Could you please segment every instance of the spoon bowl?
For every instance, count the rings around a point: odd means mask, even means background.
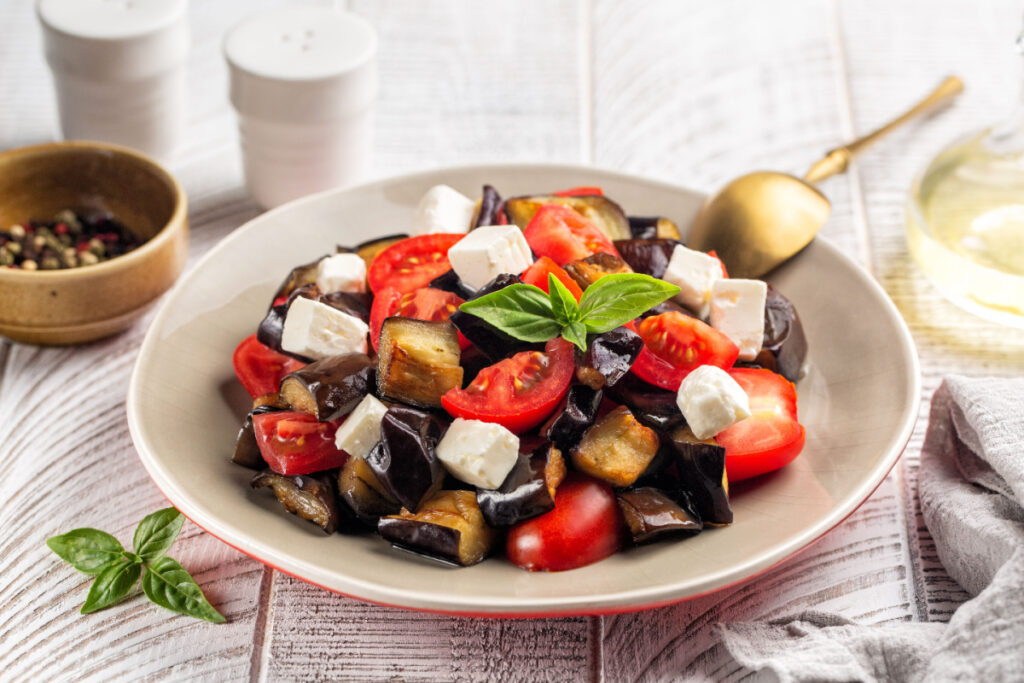
[[[736,178],[707,200],[693,223],[688,239],[689,247],[705,251],[713,250],[725,264],[732,277],[758,278],[808,245],[830,214],[830,202],[820,191],[800,178],[779,172],[759,171]]]

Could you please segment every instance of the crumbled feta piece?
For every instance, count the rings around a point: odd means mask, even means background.
[[[441,184],[430,188],[419,201],[410,232],[414,235],[437,233],[465,233],[469,231],[476,207],[475,201],[446,185]]]
[[[500,274],[519,274],[533,263],[532,253],[521,230],[514,225],[495,225],[476,228],[449,249],[448,258],[455,272],[463,282],[474,289],[478,289]]]
[[[692,431],[697,438],[702,440],[712,437],[738,421],[750,416],[749,398],[742,388],[726,371],[711,365],[703,365],[689,373],[683,380],[677,393],[677,404]]]
[[[317,265],[316,283],[321,292],[325,294],[339,291],[361,293],[366,292],[366,263],[361,257],[353,253],[342,253],[324,257]]]
[[[754,360],[762,348],[764,329],[767,286],[764,281],[748,279],[724,278],[713,282],[710,301],[710,322],[712,326],[730,338],[740,349],[739,359],[749,361]]]
[[[382,420],[388,407],[375,397],[371,395],[367,395],[348,416],[336,433],[335,444],[338,449],[344,451],[354,458],[365,458],[376,444],[381,440],[381,426]]]
[[[437,456],[451,474],[458,479],[478,487],[492,489],[500,486],[518,460],[519,438],[500,424],[456,418],[436,447]]]
[[[703,318],[707,317],[712,285],[716,281],[723,278],[721,263],[717,258],[700,251],[690,249],[678,244],[674,249],[662,279],[679,287],[681,291],[675,298],[678,302],[692,310]]]
[[[368,326],[360,319],[337,310],[325,304],[306,298],[295,298],[288,309],[283,327],[281,346],[284,351],[315,359],[355,352],[367,353],[367,345],[366,336],[369,330]]]

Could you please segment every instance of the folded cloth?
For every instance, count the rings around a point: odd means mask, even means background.
[[[771,622],[723,624],[718,626],[727,650],[741,665],[764,674],[772,673],[781,681],[1001,681],[1024,680],[1024,379],[976,379],[949,376],[934,395],[917,480],[922,513],[941,560],[951,577],[974,597],[960,606],[947,624],[905,622],[865,627],[842,617],[819,612],[807,612]]]

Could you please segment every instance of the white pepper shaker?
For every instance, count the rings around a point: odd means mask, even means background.
[[[371,111],[377,88],[376,63],[377,38],[372,25],[355,15],[326,7],[291,7],[267,11],[251,16],[230,31],[223,45],[231,76],[230,99],[237,112],[246,181],[250,195],[267,209],[310,193],[354,183],[364,177],[369,161],[372,130]]]
[[[188,50],[187,0],[37,0],[36,9],[43,32],[46,56],[54,77],[63,138],[98,140],[128,146],[163,160],[170,160],[180,140],[184,121],[186,83],[184,66]]]

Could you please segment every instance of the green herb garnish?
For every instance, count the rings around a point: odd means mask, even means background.
[[[133,537],[133,552],[126,551],[117,539],[108,533],[93,528],[79,528],[48,539],[45,544],[56,554],[81,572],[96,576],[80,613],[87,614],[110,606],[124,599],[142,575],[143,590],[151,602],[176,612],[216,623],[226,622],[225,618],[206,599],[197,583],[179,563],[165,555],[180,532],[184,519],[175,508],[171,507],[149,514],[138,524]]]
[[[479,317],[500,330],[522,341],[541,342],[560,336],[586,352],[588,335],[607,332],[635,318],[643,312],[675,295],[680,291],[679,287],[647,275],[632,273],[618,273],[605,276],[587,288],[578,304],[570,292],[553,274],[549,274],[549,294],[536,286],[518,283],[462,304],[459,310]]]

